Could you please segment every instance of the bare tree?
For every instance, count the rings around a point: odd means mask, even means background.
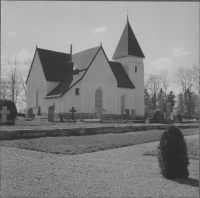
[[[152,106],[153,110],[156,109],[157,105],[156,106],[157,102],[157,96],[160,86],[160,76],[158,75],[149,75],[149,77],[147,79],[145,84],[146,88],[148,91],[151,97],[152,102]]]
[[[0,85],[1,83],[0,90],[0,99],[8,99],[9,97],[9,93],[8,88],[9,88],[8,84],[8,80],[5,78],[1,78],[1,80]]]
[[[193,87],[196,88],[194,89],[198,91],[200,97],[200,69],[197,65],[193,65],[192,69],[191,67],[191,72],[193,84]]]
[[[173,82],[178,85],[181,90],[182,90],[184,97],[187,109],[188,115],[190,118],[191,104],[191,96],[190,96],[192,92],[193,82],[192,72],[191,69],[187,68],[183,68],[179,67],[177,71],[174,75],[174,78]]]
[[[21,96],[21,100],[26,103],[27,99],[27,92],[26,85],[26,81],[28,74],[29,69],[31,64],[31,60],[29,58],[28,60],[22,63],[19,63],[19,67],[22,67],[19,70],[19,75],[20,81],[22,88],[22,92],[23,94]]]
[[[20,79],[19,71],[17,65],[18,67],[18,65],[16,58],[13,62],[9,60],[8,59],[8,64],[10,68],[8,72],[7,71],[8,87],[10,95],[10,99],[16,104],[19,102],[18,99],[20,95],[22,90],[21,86]]]
[[[160,75],[160,79],[161,83],[160,83],[163,89],[165,97],[165,103],[162,105],[164,105],[163,109],[164,107],[165,111],[168,111],[167,108],[168,110],[167,105],[167,90],[169,86],[171,81],[171,77],[169,75],[168,71],[162,71]]]
[[[167,94],[167,90],[169,86],[171,81],[171,77],[169,75],[168,71],[163,71],[162,73],[161,71],[160,78],[160,83],[162,87],[165,94],[166,95]]]

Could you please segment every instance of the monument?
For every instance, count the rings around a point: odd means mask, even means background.
[[[54,110],[55,106],[53,105],[51,106],[49,106],[48,113],[48,121],[50,122],[54,122]]]
[[[74,115],[74,114],[76,111],[74,107],[71,107],[73,108],[69,111],[72,113],[72,120],[75,120]]]
[[[3,106],[2,109],[1,111],[0,109],[0,113],[2,116],[2,123],[8,122],[7,121],[7,115],[10,114],[10,110],[7,110],[7,106]]]

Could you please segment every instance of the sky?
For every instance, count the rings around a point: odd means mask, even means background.
[[[58,51],[68,53],[70,52],[70,44],[72,44],[74,53],[98,46],[101,42],[109,60],[111,60],[127,21],[127,13],[129,18],[129,22],[145,56],[144,63],[145,72],[151,74],[157,74],[163,71],[168,71],[171,75],[176,71],[178,67],[192,67],[194,64],[199,65],[199,2],[119,2],[121,1],[111,2],[88,2],[82,1],[78,2],[60,1],[1,1],[1,63],[7,58],[17,57],[21,60],[32,59],[36,46],[40,48]],[[168,88],[178,93],[177,89],[173,84]]]

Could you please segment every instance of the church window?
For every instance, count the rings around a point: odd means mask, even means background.
[[[135,66],[135,73],[137,73],[137,66]]]
[[[102,89],[97,89],[95,93],[95,109],[98,109],[103,108],[103,94],[101,90]]]
[[[75,91],[75,95],[79,95],[79,88],[76,88]]]
[[[36,106],[38,106],[38,89],[36,92]]]

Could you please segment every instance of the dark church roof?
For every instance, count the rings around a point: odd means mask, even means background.
[[[49,50],[37,48],[38,53],[41,63],[44,73],[45,77],[47,81],[52,81],[61,82],[65,79],[68,74],[67,64],[70,59],[70,54],[63,53]]]
[[[117,81],[117,85],[118,87],[127,88],[133,88],[131,89],[135,88],[135,87],[132,82],[128,76],[126,72],[121,64],[122,63],[114,62],[109,61],[109,63],[113,73],[114,73],[115,77]]]
[[[128,20],[127,19],[127,23],[125,27],[123,32],[116,49],[114,53],[113,58],[114,59],[129,55],[140,57],[145,57],[142,51],[136,38],[130,25]]]
[[[73,75],[73,79],[72,76],[65,76],[65,79],[55,88],[48,94],[46,95],[48,96],[63,95],[76,84],[83,78],[88,69],[100,48],[101,47],[95,47],[72,55],[72,60],[74,64],[74,69],[79,69],[79,74]]]

